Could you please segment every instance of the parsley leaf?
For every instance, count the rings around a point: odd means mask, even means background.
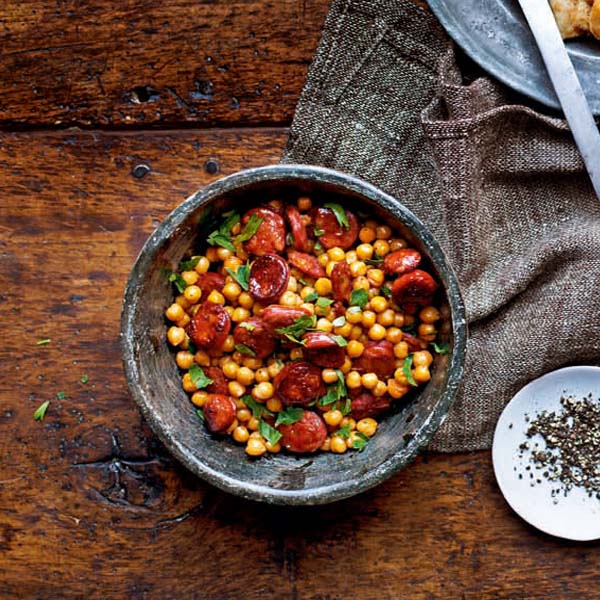
[[[414,335],[417,333],[417,327],[416,323],[414,323],[410,325],[402,326],[401,329],[402,331],[409,334]]]
[[[204,414],[202,409],[197,409],[196,412],[196,414],[200,420],[204,422],[205,420]]]
[[[50,338],[46,338],[44,339],[40,339],[36,341],[36,345],[39,346],[50,344],[51,340]]]
[[[85,374],[81,377],[80,381],[82,384],[86,384],[89,380],[89,376],[86,374]]]
[[[306,331],[315,327],[317,319],[315,315],[305,315],[300,317],[291,325],[287,327],[277,328],[275,332],[286,337],[290,341],[303,345],[305,345],[305,341],[300,339],[301,337]]]
[[[391,289],[387,286],[386,285],[382,285],[380,288],[380,292],[385,298],[390,299],[392,295],[391,293]]]
[[[206,387],[213,383],[213,380],[207,377],[204,372],[202,368],[197,364],[193,364],[189,369],[189,374],[192,381],[196,388],[201,389]]]
[[[350,227],[344,208],[340,205],[336,203],[327,203],[323,205],[325,208],[329,208],[334,214],[340,226],[341,226],[348,230]]]
[[[356,289],[351,292],[350,301],[350,306],[357,306],[364,310],[369,300],[368,293],[365,289]]]
[[[314,246],[314,250],[318,252],[322,251],[323,249],[323,247],[320,241],[317,241]]]
[[[235,344],[234,349],[244,355],[253,356],[251,357],[256,357],[256,354],[254,350],[248,346],[244,344]]]
[[[346,319],[344,315],[338,317],[332,321],[332,325],[335,327],[343,327],[346,323]]]
[[[364,263],[371,266],[378,266],[382,264],[384,259],[375,254],[372,258],[368,259],[364,259]]]
[[[323,235],[326,232],[322,229],[318,228],[314,228],[313,231],[313,235],[314,233],[315,237],[319,237]]]
[[[415,380],[411,372],[411,369],[413,361],[413,356],[411,353],[404,361],[402,369],[405,376],[409,384],[413,386],[417,386],[418,385]]]
[[[347,416],[351,411],[351,399],[347,397],[344,401],[344,404],[339,407],[340,412],[341,411],[343,416]]]
[[[336,431],[335,431],[333,435],[336,435],[344,439],[347,439],[350,435],[351,431],[350,429],[350,425],[349,423],[347,424]]]
[[[237,325],[249,331],[255,331],[256,327],[254,324],[247,322],[241,322]]]
[[[42,421],[44,418],[50,403],[49,399],[48,401],[43,402],[36,410],[33,415],[34,420],[38,421]]]
[[[258,426],[258,431],[272,446],[278,443],[282,436],[276,429],[264,421],[260,419]]]
[[[339,369],[335,369],[338,379],[336,383],[327,386],[327,392],[324,396],[320,398],[318,402],[320,406],[326,406],[334,403],[341,399],[348,397],[344,375]]]
[[[212,246],[218,245],[231,251],[231,252],[235,252],[236,250],[230,238],[221,234],[217,231],[210,233],[207,239],[208,244]]]
[[[245,242],[252,238],[258,230],[260,226],[264,220],[264,217],[259,217],[257,213],[253,213],[240,234],[236,238],[236,242],[240,243]]]
[[[224,214],[226,218],[222,225],[208,236],[207,241],[211,246],[219,245],[235,253],[235,247],[231,240],[231,230],[240,220],[240,215],[233,211]]]
[[[177,289],[179,293],[183,293],[186,289],[187,285],[185,281],[182,276],[176,273],[170,273],[168,280],[174,284]]]
[[[342,347],[346,347],[348,344],[347,340],[342,336],[340,335],[331,335],[330,333],[330,337],[336,342],[338,346]]]
[[[188,352],[192,354],[196,354],[197,350],[195,345],[194,344],[191,340],[188,340],[188,349],[187,347]]]
[[[247,262],[247,264],[239,266],[236,271],[228,267],[226,269],[227,273],[241,286],[243,290],[248,291],[249,287],[250,266]]]
[[[448,343],[442,343],[438,344],[437,342],[433,342],[430,344],[434,347],[435,352],[442,355],[447,354],[450,352],[450,347]]]
[[[362,452],[366,446],[369,440],[369,438],[364,434],[360,432],[357,432],[355,438],[353,442],[353,448],[358,450]]]
[[[358,306],[351,306],[347,309],[347,313],[354,314],[361,312],[361,308]]]
[[[241,399],[252,412],[253,416],[257,418],[262,418],[263,414],[269,416],[274,416],[274,414],[270,411],[263,405],[257,402],[252,396],[248,395],[244,395]]]
[[[298,421],[302,418],[304,412],[302,408],[294,407],[290,407],[278,413],[277,418],[275,422],[275,428],[281,424],[286,425],[290,425]]]
[[[194,256],[189,259],[190,260],[185,261],[181,261],[179,267],[181,271],[188,271],[194,269],[198,263],[201,257],[199,256]]]
[[[329,298],[319,297],[316,302],[316,306],[320,308],[326,308],[331,305],[334,301],[334,300]]]
[[[304,299],[305,302],[313,302],[319,298],[317,292],[312,292],[308,294]]]

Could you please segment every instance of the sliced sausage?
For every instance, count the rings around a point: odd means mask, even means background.
[[[299,361],[286,364],[276,377],[274,381],[274,386],[276,394],[286,406],[293,405],[300,405],[305,406],[325,394],[325,388],[321,376],[321,370],[316,366],[310,363],[303,361]]]
[[[290,276],[290,272],[287,262],[282,258],[275,254],[265,254],[254,261],[251,267],[249,277],[249,293],[260,303],[268,303],[275,302],[287,288]]]
[[[228,428],[232,425],[236,417],[236,405],[233,399],[227,395],[219,394],[209,394],[203,407],[204,418],[208,429],[213,433],[225,433]]]
[[[339,346],[335,340],[328,334],[323,332],[316,331],[304,333],[303,339],[305,342],[304,355],[307,360],[321,367],[330,368],[337,368],[343,365],[345,358],[345,352],[343,347]]]
[[[383,269],[386,274],[391,275],[399,275],[413,271],[420,265],[421,259],[421,254],[417,251],[413,249],[403,248],[386,255],[383,261]]]
[[[340,302],[344,302],[349,300],[352,289],[352,277],[349,264],[344,259],[335,265],[331,273],[331,278],[333,294],[334,298]]]
[[[305,453],[314,452],[320,449],[324,442],[327,436],[327,429],[323,420],[318,414],[310,411],[304,411],[300,420],[290,425],[283,425],[278,428],[282,436],[281,441],[281,445],[289,451],[297,453]]]
[[[301,215],[296,207],[292,205],[289,205],[286,210],[286,216],[289,223],[292,235],[294,249],[301,252],[308,252],[308,240],[306,228],[302,220]]]
[[[261,318],[255,317],[251,317],[244,322],[244,325],[238,324],[235,328],[233,333],[236,344],[243,344],[249,347],[255,353],[258,358],[265,358],[274,352],[276,344],[276,340],[273,334],[271,327],[264,322]]]
[[[229,315],[221,305],[210,302],[205,302],[191,319],[187,327],[187,333],[195,344],[201,347],[205,350],[212,350],[217,351],[221,350],[230,331],[231,325],[231,321]]]
[[[363,392],[351,400],[351,416],[353,419],[358,420],[368,417],[374,417],[384,412],[390,407],[391,403],[390,397],[385,395],[377,397],[369,392]]]
[[[421,345],[421,341],[417,338],[409,333],[403,332],[402,340],[406,342],[411,353],[419,351],[423,349]]]
[[[377,342],[371,341],[365,343],[362,355],[354,361],[354,368],[362,372],[376,373],[380,377],[388,377],[395,371],[395,358],[392,343],[386,340]]]
[[[307,275],[316,279],[321,277],[325,277],[326,274],[324,269],[319,262],[316,256],[293,250],[288,250],[288,260],[292,265]]]
[[[248,222],[254,213],[263,220],[255,234],[249,240],[244,243],[244,249],[249,253],[257,256],[261,256],[268,253],[279,252],[283,251],[285,247],[285,237],[286,235],[284,219],[278,214],[268,208],[254,208],[245,213],[241,222],[243,228]]]
[[[196,285],[201,288],[202,292],[201,300],[206,300],[209,294],[214,290],[221,292],[225,284],[225,277],[219,273],[213,272],[207,272],[200,275]]]
[[[391,290],[393,299],[397,303],[405,310],[412,313],[420,306],[428,306],[431,302],[431,298],[437,288],[437,284],[431,275],[424,271],[418,269],[408,273],[406,273],[397,278],[394,282]]]
[[[228,382],[221,368],[214,366],[203,368],[207,377],[213,380],[213,383],[206,387],[204,390],[210,394],[228,394]]]
[[[339,317],[340,316],[345,315],[346,309],[343,303],[339,301],[335,301],[331,306],[331,309],[335,316],[335,317]]]
[[[261,310],[260,317],[273,329],[290,326],[291,325],[302,316],[310,316],[310,312],[304,308],[292,308],[276,304],[272,304]]]
[[[314,229],[324,231],[318,238],[324,248],[340,247],[346,249],[353,245],[358,236],[360,227],[357,217],[351,212],[345,209],[345,212],[349,227],[347,228],[339,224],[333,211],[328,208],[321,207],[313,210],[313,219]]]

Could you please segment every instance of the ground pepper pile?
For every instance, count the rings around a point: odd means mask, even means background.
[[[536,443],[532,449],[530,458],[535,468],[542,471],[542,475],[549,481],[558,483],[558,487],[551,491],[554,498],[562,492],[565,497],[575,487],[584,489],[590,497],[594,496],[600,500],[600,401],[594,400],[591,395],[581,399],[570,396],[561,397],[562,410],[555,412],[544,411],[531,421],[526,433],[527,437],[531,439],[538,435],[543,439],[544,445],[540,450],[540,444]],[[530,449],[530,442],[525,442],[520,446],[521,453]]]

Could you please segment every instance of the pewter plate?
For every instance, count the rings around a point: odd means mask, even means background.
[[[552,490],[557,488],[558,484],[550,482],[543,477],[543,471],[535,469],[530,460],[530,451],[520,452],[519,447],[522,442],[528,441],[532,449],[537,441],[541,450],[544,446],[541,436],[535,436],[528,440],[525,434],[531,421],[542,411],[561,411],[560,397],[571,395],[579,399],[591,394],[596,401],[600,396],[600,368],[591,366],[573,366],[550,372],[533,381],[520,390],[504,409],[496,426],[492,449],[492,459],[497,482],[507,502],[518,515],[535,527],[554,536],[577,541],[588,541],[600,539],[600,499],[590,496],[581,488],[573,488],[566,497],[561,493],[553,497]]]
[[[547,74],[537,46],[516,0],[428,0],[429,5],[448,33],[465,52],[484,69],[513,89],[549,107],[559,109],[559,103]],[[600,116],[600,41],[582,38],[567,41],[566,45],[593,113]]]

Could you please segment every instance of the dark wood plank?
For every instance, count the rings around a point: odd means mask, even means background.
[[[122,134],[88,132],[5,134],[0,137],[0,327],[4,334],[0,350],[0,598],[68,599],[73,598],[196,598],[222,600],[245,598],[335,599],[522,598],[593,597],[600,560],[596,544],[574,544],[547,537],[526,526],[508,508],[495,485],[488,453],[427,456],[374,490],[339,504],[294,510],[265,506],[230,497],[194,478],[172,460],[144,424],[127,390],[121,369],[118,336],[121,295],[128,271],[146,236],[167,213],[194,190],[219,174],[276,161],[286,136],[285,130],[232,130]],[[43,424],[31,419],[35,408],[45,399],[54,399]],[[147,164],[151,171],[139,179],[136,165]],[[52,338],[48,346],[35,346],[37,338]],[[61,401],[54,397],[61,390],[67,394]],[[88,373],[89,383],[79,382]]]
[[[0,79],[3,83],[0,104],[0,127],[78,124],[108,126],[149,125],[164,126],[188,122],[206,125],[249,124],[278,124],[290,121],[317,43],[330,0],[143,0],[135,2],[117,2],[113,0],[45,2],[41,0],[4,0],[0,16]]]

